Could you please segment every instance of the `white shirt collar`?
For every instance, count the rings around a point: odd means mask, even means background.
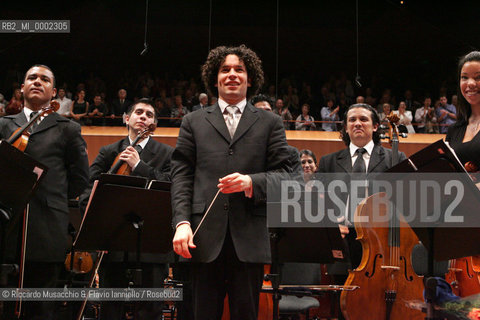
[[[31,113],[35,111],[31,109],[26,106],[24,106],[23,111],[26,117],[28,123],[31,119],[30,118]],[[39,119],[43,119],[44,118],[43,116]],[[38,110],[39,113],[42,110]]]
[[[224,112],[226,107],[230,105],[231,104],[229,104],[220,98],[219,97],[218,102],[219,106],[223,115]],[[246,97],[245,99],[244,99],[238,103],[236,105],[242,114],[243,114],[243,112],[247,103]]]
[[[371,156],[374,146],[375,146],[373,140],[370,140],[363,148],[365,148],[369,156]],[[355,153],[357,149],[361,148],[355,145],[351,142],[350,141],[349,149],[351,157],[355,156],[356,155]]]
[[[140,145],[142,148],[143,149],[144,149],[149,140],[150,136],[146,136],[148,137],[144,139],[139,143],[136,145]],[[131,146],[133,142],[133,140],[131,140],[130,136],[128,136],[130,144]]]

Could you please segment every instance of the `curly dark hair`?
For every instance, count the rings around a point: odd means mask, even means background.
[[[272,109],[274,105],[274,104],[273,100],[268,96],[264,94],[258,94],[253,97],[250,102],[253,106],[254,105],[259,102],[265,102],[269,104]]]
[[[264,75],[262,67],[262,62],[255,52],[243,45],[235,47],[220,46],[211,50],[204,65],[201,67],[202,75],[202,80],[207,91],[214,96],[218,96],[218,90],[216,86],[219,69],[227,56],[232,54],[237,56],[245,65],[249,81],[251,85],[247,90],[247,98],[249,98],[257,93],[264,83]]]
[[[467,123],[472,111],[470,105],[467,101],[463,95],[461,91],[460,84],[461,71],[465,63],[475,61],[480,63],[480,51],[473,51],[463,56],[459,59],[457,77],[458,82],[457,93],[458,98],[457,117],[456,125],[462,125],[465,123]]]
[[[358,103],[350,106],[346,111],[343,118],[342,128],[340,132],[340,137],[348,147],[351,141],[349,136],[346,130],[347,124],[348,118],[347,120],[347,115],[350,110],[354,108],[363,108],[370,111],[373,124],[373,126],[380,125],[380,120],[376,110],[368,104],[362,103]],[[380,138],[380,134],[379,130],[373,132],[372,139],[375,145],[380,144],[381,140]]]

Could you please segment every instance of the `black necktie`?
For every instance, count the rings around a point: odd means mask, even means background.
[[[360,148],[356,150],[355,154],[357,154],[357,158],[354,164],[352,169],[352,173],[366,173],[366,167],[365,162],[363,156],[364,153],[367,152],[365,148]]]
[[[140,154],[143,149],[141,146],[137,144],[134,148],[136,148],[134,149],[138,152],[139,156]]]
[[[33,133],[38,126],[39,122],[40,122],[40,118],[38,118],[32,125],[30,128],[30,133]],[[38,113],[38,111],[34,111],[30,113],[30,120],[32,120]]]
[[[366,180],[366,166],[365,161],[362,155],[367,152],[365,148],[358,148],[355,152],[357,158],[352,168],[352,180]],[[358,203],[353,203],[350,200],[349,205],[349,213],[347,217],[350,221],[354,221],[353,220],[354,213]],[[360,198],[364,198],[366,194],[365,188],[361,187],[357,190],[357,196]]]

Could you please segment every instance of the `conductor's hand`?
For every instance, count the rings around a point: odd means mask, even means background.
[[[197,248],[193,242],[193,235],[191,227],[187,222],[178,226],[175,233],[173,240],[173,248],[176,253],[181,256],[185,258],[190,258],[192,257],[189,251],[189,248]]]
[[[224,177],[219,179],[219,183],[217,186],[221,191],[221,192],[226,194],[231,193],[247,191],[251,190],[252,184],[252,180],[250,176],[241,174],[237,172]]]
[[[121,153],[119,159],[126,162],[132,169],[137,163],[140,159],[138,152],[131,146],[129,146]]]

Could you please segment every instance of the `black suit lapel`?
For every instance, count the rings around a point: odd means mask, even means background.
[[[149,140],[145,146],[140,154],[140,159],[147,163],[153,158],[155,154],[155,150],[153,150],[153,146],[154,144],[152,140],[153,138],[150,137]]]
[[[376,145],[373,149],[372,151],[372,155],[371,155],[367,172],[370,173],[370,172],[374,172],[376,167],[385,160],[385,156],[384,149],[380,146]]]
[[[219,106],[217,102],[214,106],[207,109],[206,120],[211,123],[214,128],[223,136],[226,141],[230,143],[231,142],[231,138],[227,127]]]
[[[254,107],[247,103],[234,135],[233,137],[232,144],[234,143],[243,136],[248,129],[258,120],[258,113],[257,115],[258,110]]]
[[[12,118],[15,124],[19,127],[20,127],[27,123],[27,119],[23,110]]]
[[[345,172],[350,173],[351,173],[352,169],[351,158],[349,150],[349,148],[346,148],[339,153],[336,160],[337,163]]]

